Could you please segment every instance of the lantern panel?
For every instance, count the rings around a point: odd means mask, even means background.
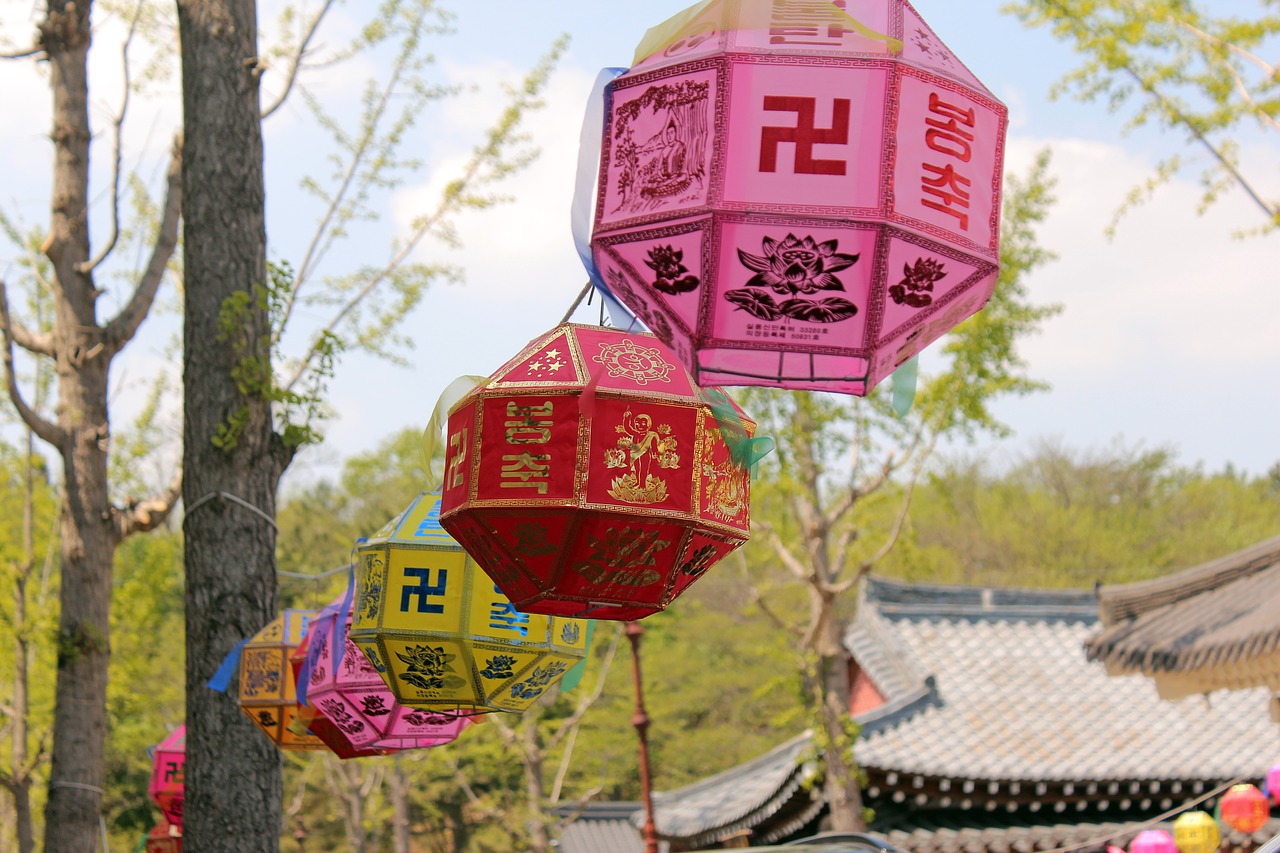
[[[182,836],[181,827],[162,819],[149,832],[145,840],[145,847],[146,853],[181,853],[182,847]]]
[[[185,725],[181,725],[153,749],[153,771],[148,788],[149,796],[160,809],[168,822],[180,827],[183,819],[185,754]]]
[[[1173,823],[1173,837],[1179,853],[1214,853],[1219,847],[1221,839],[1217,821],[1210,815],[1202,811],[1188,811],[1179,816]]]
[[[461,711],[525,710],[537,696],[527,684],[565,663],[565,670],[585,657],[585,627],[581,622],[521,612],[439,524],[439,495],[420,494],[401,517],[359,548],[360,559],[350,636],[400,704],[432,712]],[[419,613],[413,591],[396,576],[396,566],[449,568],[442,589],[446,596],[431,602],[444,608],[442,613]],[[541,550],[543,546],[525,531],[512,544]],[[551,674],[542,689],[560,677]]]
[[[742,543],[749,533],[749,475],[733,458],[724,433],[731,430],[736,440],[748,440],[755,428],[730,402],[722,406],[725,425],[665,345],[650,335],[566,324],[531,342],[508,366],[454,407],[449,419],[446,470],[461,456],[479,471],[479,486],[469,489],[446,478],[441,521],[519,611],[557,616],[635,620],[663,608],[709,565]],[[588,377],[579,387],[549,386],[535,395],[529,377],[530,352],[540,361],[548,352],[548,340],[567,354],[562,374]],[[555,486],[516,501],[500,493],[504,484],[486,485],[486,478],[514,477],[508,467],[530,462],[528,484],[540,482],[534,460],[548,483],[570,470],[568,494]],[[688,547],[694,533],[707,534],[695,550]],[[699,566],[677,579],[686,561]],[[515,445],[513,436],[529,437],[529,445]],[[471,444],[461,446],[464,431]],[[485,412],[477,425],[474,412]],[[559,439],[573,436],[572,446]]]
[[[602,147],[592,253],[611,291],[669,346],[697,381],[866,394],[897,366],[986,304],[997,278],[1001,179],[1007,111],[921,20],[907,0],[867,0],[846,6],[811,4],[798,22],[793,8],[766,0],[713,0],[678,15],[646,35],[633,68],[613,82]],[[886,240],[911,245],[887,252]]]
[[[293,725],[298,716],[295,675],[289,659],[305,635],[311,619],[316,615],[314,611],[285,610],[244,645],[240,663],[239,704],[242,711],[282,749],[325,749],[325,744],[320,739],[307,732],[305,725]]]
[[[1177,853],[1177,847],[1171,835],[1163,830],[1145,830],[1138,833],[1130,844],[1129,853]]]

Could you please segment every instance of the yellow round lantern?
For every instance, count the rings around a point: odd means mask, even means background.
[[[1174,821],[1173,828],[1174,841],[1180,853],[1214,853],[1220,845],[1220,831],[1216,820],[1204,811],[1187,811]]]
[[[350,639],[367,655],[401,705],[466,712],[524,711],[586,654],[586,620],[520,613],[452,537],[439,525],[440,494],[423,493],[399,516],[371,538],[360,543]]]
[[[245,643],[240,660],[239,704],[243,712],[282,749],[291,750],[327,749],[326,745],[300,725],[292,725],[298,714],[295,677],[289,660],[290,655],[302,640],[316,611],[287,609]]]

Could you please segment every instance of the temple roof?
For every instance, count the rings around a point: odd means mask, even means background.
[[[1103,630],[1087,642],[1089,659],[1103,662],[1112,674],[1141,673],[1154,679],[1162,696],[1173,698],[1215,690],[1263,686],[1280,691],[1280,535],[1227,556],[1172,575],[1148,581],[1099,588],[1098,597]]]
[[[1161,701],[1152,682],[1142,676],[1108,677],[1103,667],[1087,662],[1082,646],[1099,625],[1092,591],[1025,590],[910,584],[871,577],[845,642],[885,702],[857,718],[864,728],[855,746],[855,757],[868,774],[867,800],[872,805],[1019,813],[1025,821],[1067,820],[1084,809],[1145,811],[1166,809],[1236,777],[1262,778],[1273,759],[1274,728],[1267,714],[1269,692],[1261,688],[1175,702]],[[755,760],[689,786],[655,796],[656,823],[661,836],[684,839],[718,837],[733,829],[757,827],[781,838],[772,814],[815,817],[821,806],[804,787],[808,736],[801,734]]]

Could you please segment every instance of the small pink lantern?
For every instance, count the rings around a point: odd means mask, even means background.
[[[1271,803],[1275,805],[1280,805],[1280,762],[1271,767],[1267,774],[1265,782],[1265,790],[1269,795]]]
[[[1234,829],[1249,835],[1261,828],[1270,817],[1270,804],[1268,800],[1257,787],[1251,784],[1240,784],[1232,787],[1224,794],[1220,803],[1221,819]]]
[[[984,306],[997,279],[1001,178],[1007,111],[935,35],[906,0],[779,3],[772,0],[711,0],[685,11],[646,34],[633,68],[613,82],[602,147],[592,246],[593,260],[613,294],[644,321],[701,384],[761,385],[862,395],[921,349]]]
[[[1144,830],[1137,835],[1130,844],[1128,853],[1178,853],[1178,849],[1171,834],[1164,830]]]
[[[148,788],[149,797],[160,809],[169,823],[181,828],[183,821],[185,749],[185,725],[181,725],[153,749],[153,771]]]
[[[337,730],[354,751],[385,753],[402,750],[434,747],[453,742],[473,721],[470,716],[417,709],[400,704],[361,650],[349,639],[350,615],[346,615],[342,626],[335,629],[340,607],[330,604],[314,619],[308,637],[307,659],[298,678],[306,678],[305,702],[320,713],[329,726],[318,725],[320,718],[311,723],[311,731],[328,744]],[[334,652],[338,648],[345,650],[340,658]]]

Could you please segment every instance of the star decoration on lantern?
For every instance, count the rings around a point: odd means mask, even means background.
[[[557,347],[546,352],[527,365],[529,374],[541,375],[544,371],[549,374],[554,374],[563,368],[567,362],[562,358],[563,354]]]

